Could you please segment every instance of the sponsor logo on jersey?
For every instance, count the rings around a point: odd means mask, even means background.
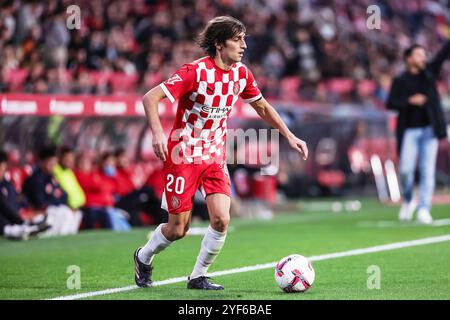
[[[222,116],[227,114],[231,109],[231,107],[218,107],[202,106],[202,111],[209,114],[210,115],[220,115]]]

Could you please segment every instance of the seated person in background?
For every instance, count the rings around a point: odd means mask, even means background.
[[[142,212],[150,216],[153,221],[153,223],[158,224],[165,222],[165,212],[160,210],[160,201],[155,194],[154,189],[145,184],[137,189],[132,179],[132,173],[130,169],[130,160],[126,150],[119,148],[114,153],[115,160],[113,164],[112,160],[109,165],[112,166],[116,166],[115,175],[112,175],[117,184],[116,207],[120,208],[130,213],[130,223],[134,226],[142,226],[143,224],[139,214]],[[154,206],[156,202],[159,206]]]
[[[76,177],[86,196],[86,201],[84,207],[82,208],[83,216],[83,227],[86,229],[92,229],[96,227],[106,228],[110,229],[112,227],[110,219],[106,208],[114,206],[114,194],[115,186],[109,181],[104,181],[98,171],[93,168],[93,162],[91,158],[87,153],[83,152],[77,156],[75,173]]]
[[[168,216],[167,212],[161,208],[161,201],[165,185],[164,182],[164,175],[162,169],[162,165],[158,162],[153,170],[149,175],[145,184],[146,187],[152,190],[153,196],[147,203],[146,208],[146,212],[150,212],[153,218],[153,224],[159,225],[159,224],[167,222]]]
[[[7,176],[8,163],[7,159],[7,155],[4,151],[0,150],[0,235],[4,236],[9,239],[16,240],[26,240],[48,229],[49,225],[42,219],[44,217],[39,217],[42,222],[36,224],[24,221],[19,214],[19,205],[17,201],[17,195],[15,189]]]
[[[115,180],[111,179],[111,169],[104,168],[106,163],[113,158],[112,154],[106,153],[101,156],[100,165],[98,169],[94,168],[92,159],[85,153],[81,153],[77,159],[77,167],[75,174],[86,195],[86,201],[85,205],[82,209],[83,213],[83,228],[90,229],[98,227],[112,229],[120,231],[129,229],[129,224],[124,220],[126,215],[122,210],[114,209],[114,197],[117,186]]]
[[[117,194],[121,197],[131,193],[136,189],[132,179],[132,173],[130,169],[130,160],[127,153],[125,149],[121,148],[115,150],[114,154],[116,171],[117,190]]]
[[[71,209],[77,210],[83,206],[86,201],[84,192],[79,183],[73,171],[75,164],[75,155],[74,150],[68,147],[64,146],[59,149],[58,158],[59,162],[55,167],[53,172],[56,179],[59,183],[68,196],[68,204]]]
[[[55,178],[53,174],[54,169],[57,164],[57,156],[56,147],[52,146],[44,146],[39,149],[37,156],[38,165],[34,167],[32,175],[26,179],[23,188],[23,192],[30,204],[36,213],[43,213],[47,215],[47,220],[51,227],[46,233],[48,235],[65,235],[77,233],[81,220],[81,213],[72,211],[67,205],[67,195]]]

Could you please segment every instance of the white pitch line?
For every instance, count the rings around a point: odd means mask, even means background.
[[[308,257],[311,261],[320,261],[344,257],[353,256],[372,253],[392,250],[429,244],[450,241],[450,235],[442,235],[444,236],[439,236],[407,241],[393,243],[369,247],[334,253],[320,255]],[[57,297],[49,300],[73,300],[128,291],[140,288],[134,285],[135,286],[129,286],[77,294]],[[213,277],[259,270],[273,268],[278,262],[272,262],[270,263],[261,264],[237,268],[209,273],[208,275]],[[154,282],[153,286],[159,286],[177,283],[186,281],[187,276],[184,276]]]
[[[403,223],[397,220],[388,220],[368,221],[363,221],[360,222],[355,226],[360,227],[380,227],[378,228],[396,227],[438,227],[450,225],[450,219],[438,219],[433,221],[431,224],[426,225],[416,222],[407,223]]]

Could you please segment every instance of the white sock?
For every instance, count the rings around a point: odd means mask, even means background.
[[[172,242],[166,239],[162,233],[162,226],[165,224],[160,224],[153,233],[151,238],[144,247],[141,248],[138,254],[138,257],[140,261],[146,264],[150,264],[153,259],[154,255],[160,252],[170,246]]]
[[[212,264],[222,248],[224,244],[226,236],[226,233],[222,233],[215,230],[210,226],[209,226],[205,235],[202,241],[200,252],[197,258],[197,260],[192,273],[189,279],[194,279],[201,276],[205,276],[210,265]]]

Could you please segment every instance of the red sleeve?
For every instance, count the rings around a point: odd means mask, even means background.
[[[258,87],[253,75],[251,71],[247,68],[247,74],[246,85],[240,96],[244,101],[248,103],[253,102],[261,98],[263,96],[262,95]]]
[[[160,85],[165,94],[172,103],[189,91],[193,86],[196,80],[196,73],[194,67],[190,64],[185,64],[176,72],[168,79],[162,83]]]

